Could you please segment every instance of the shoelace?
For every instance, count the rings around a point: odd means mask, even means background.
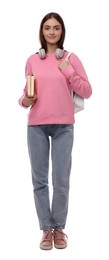
[[[63,239],[65,235],[66,239],[67,238],[69,237],[62,231],[57,229],[55,230],[54,231],[54,237],[57,237],[57,239]]]
[[[47,233],[44,233],[44,240],[48,240],[51,239],[51,235],[53,238],[53,230],[49,230],[45,231]]]

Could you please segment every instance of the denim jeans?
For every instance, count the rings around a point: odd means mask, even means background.
[[[33,187],[35,203],[40,229],[43,230],[51,228],[65,228],[66,220],[68,212],[69,190],[69,184],[71,168],[71,158],[73,142],[73,130],[74,126],[72,125],[58,124],[60,125],[54,124],[56,125],[50,124],[52,125],[38,125],[28,126],[28,131],[27,135],[28,141],[28,148],[31,166]],[[52,183],[53,191],[51,207],[50,208],[49,185],[49,159],[50,149],[51,147],[52,170]],[[52,144],[50,148],[50,143]],[[51,137],[51,143],[50,141]]]

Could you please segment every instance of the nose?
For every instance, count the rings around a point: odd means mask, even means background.
[[[54,29],[52,28],[50,28],[50,34],[54,34]]]

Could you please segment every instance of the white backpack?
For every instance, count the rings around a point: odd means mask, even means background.
[[[84,109],[84,99],[73,91],[72,89],[71,91],[71,95],[74,103],[75,109],[75,113],[76,113]],[[65,59],[68,60],[70,56],[70,55],[73,53],[69,52],[66,57]]]

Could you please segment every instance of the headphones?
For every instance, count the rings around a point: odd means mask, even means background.
[[[61,59],[64,55],[64,50],[59,48],[57,48],[55,52],[55,55],[57,59]],[[46,58],[46,54],[45,49],[41,48],[39,50],[39,57],[42,59]]]

